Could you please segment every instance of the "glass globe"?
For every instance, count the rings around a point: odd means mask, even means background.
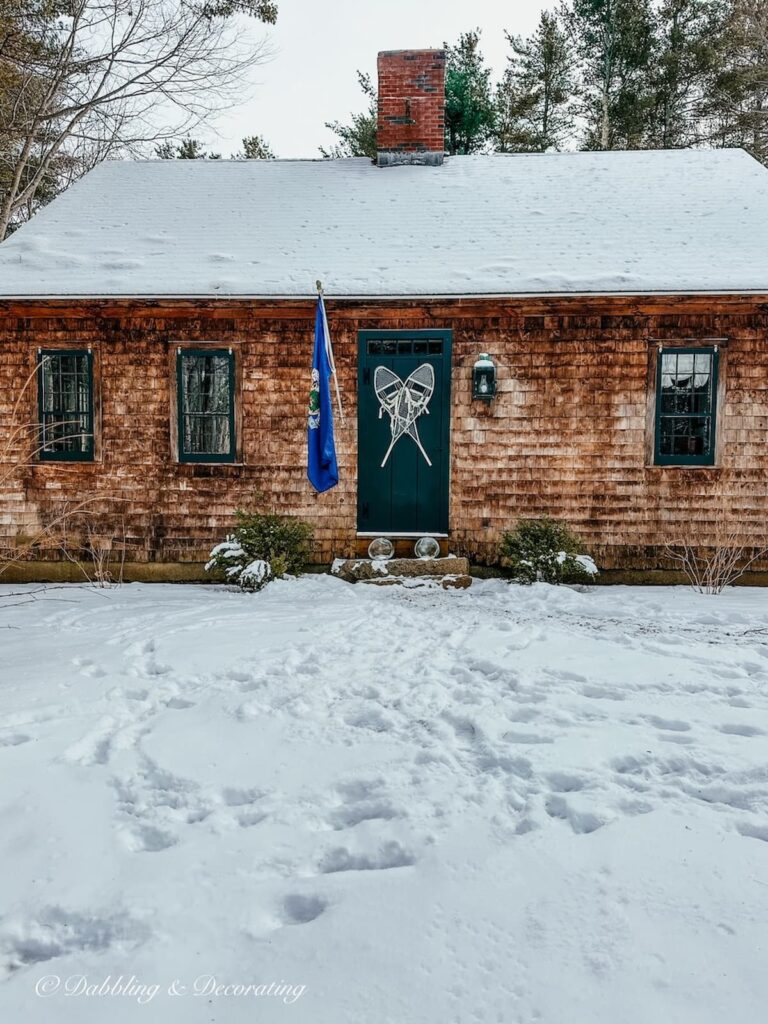
[[[440,552],[439,542],[432,537],[422,537],[416,543],[414,549],[414,553],[417,558],[424,559],[432,559],[437,557]]]
[[[371,542],[368,549],[368,555],[372,560],[381,561],[390,559],[394,553],[394,547],[391,541],[385,537],[380,537]]]

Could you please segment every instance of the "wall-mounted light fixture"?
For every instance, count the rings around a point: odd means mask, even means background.
[[[489,402],[496,396],[496,366],[488,354],[481,354],[473,367],[473,399]]]

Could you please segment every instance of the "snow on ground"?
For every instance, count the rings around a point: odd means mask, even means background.
[[[126,1022],[364,1024],[757,1024],[768,1001],[768,592],[743,588],[709,599],[684,590],[519,588],[497,581],[476,584],[467,592],[350,586],[325,576],[277,583],[255,597],[212,587],[130,586],[107,591],[53,588],[35,602],[0,610],[3,649],[0,694],[0,1017],[7,1024]]]

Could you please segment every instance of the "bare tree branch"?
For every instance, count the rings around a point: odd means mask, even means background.
[[[204,119],[243,98],[245,79],[252,68],[270,56],[265,40],[250,42],[232,16],[247,14],[263,22],[275,22],[276,6],[269,0],[224,0],[196,3],[191,0],[46,0],[0,0],[0,240],[36,207],[101,160],[118,153],[135,152],[137,147],[191,131]]]

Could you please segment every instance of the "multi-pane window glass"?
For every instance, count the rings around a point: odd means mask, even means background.
[[[232,354],[226,350],[182,350],[178,356],[179,438],[179,452],[181,461],[233,461],[235,454],[234,421],[234,362]]]
[[[682,464],[696,464],[705,465],[714,463],[717,372],[717,352],[713,349],[673,349],[663,351],[659,354],[656,423],[656,463],[661,465]]]
[[[68,351],[59,350],[40,353],[38,379],[40,427],[40,458],[54,460],[88,460],[93,458],[93,401],[92,358],[88,350]]]

